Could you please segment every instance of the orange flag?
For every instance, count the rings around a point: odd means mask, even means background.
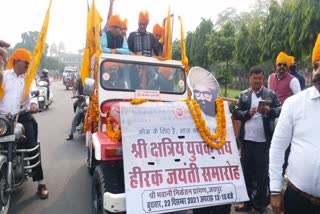
[[[180,16],[178,18],[180,22],[181,36],[181,61],[184,65],[185,67],[185,71],[188,73],[189,72],[188,59],[186,52],[186,43],[184,34],[184,30],[182,20]]]
[[[39,33],[36,45],[34,49],[31,63],[26,73],[24,78],[25,84],[25,88],[23,97],[21,101],[22,102],[25,100],[29,93],[31,84],[33,81],[39,64],[45,47],[46,42],[46,38],[49,24],[50,15],[50,11],[52,0],[50,0],[49,6],[47,10],[46,14],[40,33]]]

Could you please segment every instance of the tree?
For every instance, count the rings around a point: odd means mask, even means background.
[[[232,64],[235,48],[235,25],[231,22],[233,21],[229,21],[221,27],[220,31],[212,31],[208,38],[206,45],[208,46],[208,56],[209,62],[220,62],[224,64],[224,69],[221,69],[222,72],[217,72],[217,77],[224,86],[225,90],[224,96],[227,96],[227,87],[232,81],[231,77],[231,62]]]
[[[188,32],[186,38],[186,47],[187,55],[189,63],[190,68],[191,67],[194,65],[195,65],[192,58],[191,57],[191,53],[190,55],[191,51],[192,43],[194,35],[194,33],[190,32]]]
[[[53,56],[57,56],[58,54],[58,48],[56,44],[54,42],[50,47],[50,55]]]
[[[181,60],[181,45],[180,40],[176,39],[175,39],[172,45],[172,59],[177,60]]]
[[[206,45],[205,44],[208,38],[208,35],[212,32],[213,28],[213,24],[211,20],[202,18],[202,20],[198,27],[197,27],[195,32],[193,33],[191,47],[190,53],[190,57],[192,60],[193,64],[208,69],[209,65],[208,58],[208,49]]]
[[[233,22],[237,29],[240,27],[240,18],[238,13],[236,9],[232,7],[230,7],[226,9],[225,10],[218,14],[218,16],[217,20],[215,24],[216,27],[220,27],[224,25],[228,22],[230,21]]]

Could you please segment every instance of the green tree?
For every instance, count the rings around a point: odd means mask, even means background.
[[[213,28],[213,24],[211,20],[202,18],[202,20],[198,27],[197,27],[195,32],[193,33],[191,46],[190,53],[190,57],[192,60],[193,65],[195,65],[208,69],[209,65],[208,58],[208,47],[205,45],[207,41],[208,37],[208,35],[212,32]]]
[[[191,51],[192,43],[194,35],[194,33],[190,32],[188,32],[186,38],[186,49],[189,65],[191,67],[195,65],[192,58],[191,57],[191,53],[190,55]]]
[[[54,42],[50,47],[50,56],[57,56],[58,54],[58,48],[56,44]]]
[[[232,78],[228,78],[231,76],[231,65],[233,60],[235,49],[235,26],[232,21],[228,21],[223,25],[219,31],[212,31],[208,38],[206,45],[208,46],[208,56],[209,62],[213,63],[218,62],[223,63],[224,69],[221,69],[221,72],[217,72],[217,77],[224,86],[225,90],[225,96],[227,96],[227,86],[232,82]]]
[[[176,39],[175,39],[172,44],[172,59],[177,60],[181,60],[181,44],[180,40]]]

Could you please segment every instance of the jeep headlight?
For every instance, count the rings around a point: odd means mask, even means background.
[[[7,122],[6,120],[0,118],[0,136],[4,135],[7,131],[8,127]]]

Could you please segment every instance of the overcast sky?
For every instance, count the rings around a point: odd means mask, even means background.
[[[152,28],[155,23],[161,23],[163,19],[167,15],[169,4],[172,12],[175,16],[174,28],[175,30],[174,37],[179,37],[178,33],[180,29],[177,17],[181,15],[185,30],[185,34],[189,31],[194,31],[201,21],[201,17],[210,18],[214,21],[217,19],[217,14],[229,7],[233,7],[240,11],[248,11],[253,4],[255,0],[115,0],[113,10],[113,14],[120,14],[121,18],[128,18],[128,33],[137,29],[138,17],[139,12],[143,10],[148,10],[150,21],[147,30],[151,32]],[[47,39],[49,45],[63,41],[68,52],[75,52],[84,46],[85,42],[87,11],[87,0],[52,0],[51,14]],[[49,0],[0,0],[2,21],[1,22],[0,39],[9,42],[12,46],[21,40],[21,33],[29,31],[40,31],[47,8],[49,4]],[[110,0],[95,0],[96,6],[102,18],[104,19],[103,24],[104,25],[108,13],[109,3]]]

